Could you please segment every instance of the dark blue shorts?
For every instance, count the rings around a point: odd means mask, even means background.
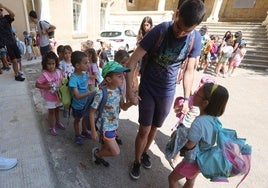
[[[84,109],[80,110],[79,110],[72,108],[72,114],[75,120],[76,119],[81,119],[83,117]]]
[[[6,44],[7,50],[8,55],[11,60],[16,59],[20,59],[21,57],[19,49],[15,41],[10,41],[10,42]]]
[[[174,96],[167,96],[163,97],[155,96],[151,95],[147,90],[141,89],[139,91],[139,96],[141,97],[141,101],[139,103],[139,121],[140,125],[145,126],[150,126],[161,127],[166,118],[170,111],[173,102]]]
[[[40,47],[40,50],[42,56],[43,56],[47,53],[51,51],[50,45],[46,45],[48,46]]]

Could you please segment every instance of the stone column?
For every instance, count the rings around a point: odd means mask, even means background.
[[[262,23],[262,25],[266,27],[267,33],[267,38],[268,36],[268,12],[267,10],[267,14],[266,18]]]
[[[215,0],[214,3],[212,11],[210,15],[207,19],[206,21],[209,22],[218,22],[219,18],[219,13],[223,0]]]

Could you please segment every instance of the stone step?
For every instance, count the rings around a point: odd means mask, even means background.
[[[197,27],[197,31],[202,25],[206,25],[208,28],[208,33],[220,36],[220,38],[223,37],[226,31],[230,31],[233,33],[237,31],[242,31],[243,35],[243,39],[245,39],[247,43],[247,53],[241,63],[241,66],[246,66],[262,68],[268,69],[268,40],[266,28],[259,23],[249,22],[227,22],[211,23],[203,22]]]

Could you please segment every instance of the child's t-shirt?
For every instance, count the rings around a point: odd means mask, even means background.
[[[59,65],[59,69],[61,69],[63,74],[64,79],[65,78],[70,77],[73,72],[74,72],[74,68],[72,64],[72,63],[64,61],[63,59],[62,61],[60,61]]]
[[[195,160],[196,158],[196,152],[201,151],[201,152],[206,150],[210,148],[215,144],[216,140],[217,132],[217,128],[213,125],[215,124],[212,123],[216,121],[210,121],[214,118],[217,118],[207,115],[203,115],[196,117],[196,118],[193,122],[190,128],[187,138],[192,141],[196,143],[196,147],[194,148],[192,153],[188,157],[187,155],[185,156],[187,161]]]
[[[116,90],[111,90],[107,88],[107,101],[104,107],[101,118],[99,119],[97,123],[97,127],[100,128],[101,124],[102,121],[103,123],[103,127],[102,131],[113,131],[117,129],[118,129],[119,120],[120,102],[121,95],[120,93],[120,89],[118,88],[114,89]],[[102,90],[99,90],[94,98],[94,100],[92,104],[91,105],[92,108],[97,109],[103,97]]]
[[[58,102],[59,100],[59,99],[57,95],[57,89],[59,86],[61,79],[62,81],[62,76],[60,72],[60,70],[56,69],[57,70],[53,72],[49,72],[45,70],[44,70],[37,80],[38,83],[41,84],[46,84],[50,83],[53,84],[54,87],[49,90],[42,89],[40,90],[43,97],[46,101],[53,102]]]
[[[239,61],[239,62],[243,60],[243,58],[246,53],[246,48],[240,48],[242,49],[238,48],[236,51],[235,55],[233,60],[235,61]]]
[[[233,50],[233,46],[227,46],[227,45],[222,48],[223,55],[222,56],[226,58],[228,58],[232,56]]]
[[[89,77],[93,74],[93,73],[98,74],[98,68],[96,63],[90,63],[88,64],[88,68],[87,72],[89,76],[88,83],[90,85],[95,85],[96,81],[96,78]]]
[[[80,76],[74,73],[72,73],[69,82],[69,86],[72,91],[73,88],[77,88],[79,93],[79,94],[83,94],[88,92],[88,84],[87,86],[88,75],[86,73],[82,73],[82,75]],[[72,108],[76,109],[77,110],[82,110],[84,107],[87,101],[87,100],[86,96],[85,98],[77,99],[77,98],[73,96],[72,99],[72,105],[71,103]]]

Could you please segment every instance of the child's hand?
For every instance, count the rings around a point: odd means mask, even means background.
[[[92,140],[93,140],[97,141],[98,139],[98,135],[96,131],[91,131],[91,136]]]

